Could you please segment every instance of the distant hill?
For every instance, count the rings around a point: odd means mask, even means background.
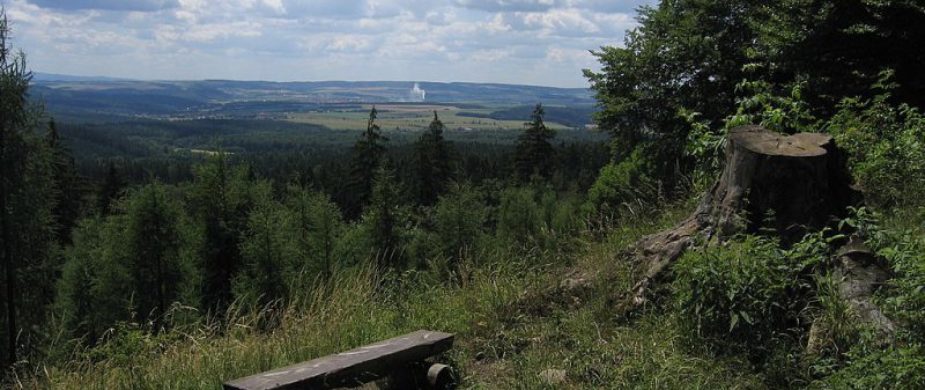
[[[81,76],[58,74],[51,73],[33,72],[33,81],[37,82],[42,81],[48,82],[53,81],[62,81],[66,82],[77,81],[115,81],[128,80],[119,78],[100,76]]]
[[[228,111],[238,112],[249,107],[257,107],[261,110],[272,110],[277,104],[285,107],[284,111],[317,110],[319,105],[398,102],[422,102],[423,97],[427,103],[466,103],[493,106],[531,105],[537,103],[565,106],[594,104],[594,100],[590,90],[583,88],[560,88],[536,86],[478,83],[453,83],[382,81],[366,81],[282,82],[214,80],[192,81],[145,81],[61,75],[39,73],[35,75],[32,97],[43,100],[51,113],[59,115],[174,116],[219,116]]]

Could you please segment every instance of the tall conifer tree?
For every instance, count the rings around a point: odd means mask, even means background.
[[[439,118],[435,110],[434,117],[427,130],[421,136],[415,146],[414,164],[415,172],[415,192],[418,202],[425,205],[431,205],[435,203],[438,196],[445,191],[452,174],[450,160],[450,150],[443,136],[445,126]]]
[[[544,125],[544,116],[545,112],[541,104],[537,104],[532,113],[530,122],[525,123],[525,129],[518,139],[515,155],[515,170],[518,180],[527,181],[531,176],[536,175],[547,178],[551,175],[554,164],[554,150],[550,141],[556,134]]]
[[[382,135],[380,127],[376,122],[378,111],[374,106],[370,112],[367,127],[354,146],[348,189],[350,193],[348,198],[347,213],[350,217],[357,217],[369,200],[372,190],[375,175],[385,154],[384,142],[389,140]]]
[[[4,306],[3,314],[6,326],[0,331],[5,337],[8,363],[15,363],[19,357],[19,347],[30,343],[33,326],[44,320],[43,308],[53,297],[53,280],[55,271],[48,260],[50,245],[53,240],[51,209],[53,202],[51,195],[50,154],[46,145],[35,131],[40,112],[29,103],[28,94],[31,76],[22,53],[14,53],[8,40],[10,31],[4,10],[0,7],[0,264],[3,268],[3,287],[0,292]],[[34,310],[19,310],[29,306]]]

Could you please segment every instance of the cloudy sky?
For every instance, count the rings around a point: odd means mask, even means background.
[[[288,81],[305,80],[391,80],[496,82],[574,87],[587,86],[580,69],[597,66],[588,50],[605,45],[621,45],[625,30],[635,26],[635,9],[654,0],[151,0],[2,0],[13,28],[14,46],[24,49],[33,71],[81,75],[97,75],[146,79],[224,79]]]

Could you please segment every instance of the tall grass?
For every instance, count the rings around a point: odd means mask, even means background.
[[[346,350],[422,328],[456,333],[456,346],[443,358],[459,370],[463,388],[761,388],[761,378],[741,369],[735,359],[719,360],[686,348],[676,317],[647,315],[630,325],[612,318],[608,298],[616,290],[629,285],[630,264],[617,255],[636,239],[676,220],[683,211],[661,217],[630,221],[602,240],[593,240],[587,231],[569,253],[541,248],[500,248],[489,253],[474,253],[463,261],[464,276],[447,283],[445,275],[434,271],[411,271],[382,275],[372,265],[339,270],[329,279],[294,295],[285,305],[270,305],[256,309],[238,304],[223,317],[157,334],[135,329],[118,328],[106,344],[64,365],[43,367],[15,384],[22,388],[111,389],[167,389],[218,388],[224,381]],[[589,284],[574,291],[563,290],[561,280],[578,275],[589,278]],[[548,369],[566,370],[565,383],[546,383],[539,373]]]

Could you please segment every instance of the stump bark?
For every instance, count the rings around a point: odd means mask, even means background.
[[[844,161],[830,136],[816,133],[779,134],[757,126],[743,126],[729,131],[725,152],[725,168],[711,189],[705,193],[695,212],[672,229],[645,237],[635,246],[633,258],[643,271],[641,279],[620,301],[619,309],[626,311],[634,309],[646,303],[649,289],[672,263],[677,260],[699,235],[707,243],[721,242],[741,233],[754,233],[762,229],[773,229],[786,245],[800,239],[808,229],[818,229],[834,218],[843,216],[848,205],[857,200],[856,192],[850,188],[850,176],[846,170]]]

